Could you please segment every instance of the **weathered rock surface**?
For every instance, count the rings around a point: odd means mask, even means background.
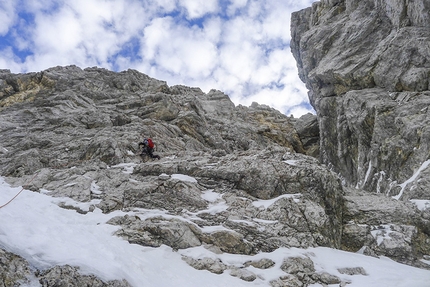
[[[54,287],[81,286],[115,287],[131,287],[126,281],[120,281],[116,280],[105,282],[92,275],[83,275],[79,273],[79,268],[73,267],[67,265],[63,266],[59,266],[40,272],[31,267],[28,262],[19,256],[6,251],[0,248],[0,287],[32,286]]]
[[[319,117],[308,114],[298,119],[290,118],[271,108],[254,103],[249,107],[235,106],[224,93],[215,90],[205,93],[198,88],[171,86],[133,70],[116,73],[97,68],[57,67],[40,72],[18,75],[0,69],[0,173],[9,183],[60,198],[67,197],[79,202],[90,202],[90,207],[85,209],[58,198],[60,206],[84,214],[99,209],[106,213],[119,210],[132,214],[113,217],[108,223],[119,227],[115,234],[134,244],[153,247],[167,245],[173,249],[204,248],[216,254],[226,253],[252,255],[285,247],[302,248],[324,246],[377,256],[384,255],[403,263],[428,268],[420,259],[430,254],[429,209],[418,210],[408,199],[428,199],[427,158],[429,154],[426,105],[429,97],[419,75],[426,72],[426,47],[418,47],[421,40],[415,39],[410,53],[405,53],[399,69],[404,71],[398,74],[389,60],[390,53],[404,50],[388,45],[400,44],[408,31],[426,41],[426,31],[414,28],[427,23],[425,17],[418,19],[418,2],[403,8],[401,16],[396,10],[402,1],[382,5],[367,1],[323,1],[293,16],[293,50],[298,61],[301,76],[311,90],[311,100]],[[287,257],[281,267],[266,259],[230,264],[215,257],[197,258],[183,255],[183,260],[196,269],[219,274],[226,272],[245,281],[258,280],[256,269],[278,268],[286,274],[271,282],[272,286],[307,286],[311,284],[348,284],[335,275],[317,271],[311,257]],[[128,286],[124,281],[104,282],[92,275],[81,275],[75,266],[55,266],[48,270],[39,270],[35,276],[46,286],[52,286],[60,276],[63,285]],[[154,139],[160,160],[141,160],[137,145],[145,135]],[[11,280],[29,280],[26,264]],[[355,266],[339,273],[367,275],[365,269]],[[347,49],[339,45],[348,41],[357,38],[358,47]],[[14,260],[8,255],[5,277],[14,267]],[[355,26],[349,18],[368,23]],[[376,12],[363,15],[370,6]],[[390,77],[399,79],[392,87]],[[400,34],[392,32],[395,26]],[[416,52],[423,56],[413,58]],[[370,29],[381,24],[380,29]]]
[[[132,70],[117,73],[95,68],[81,69],[72,66],[54,68],[38,73],[16,75],[3,71],[1,75],[1,109],[0,120],[1,144],[0,173],[15,185],[30,183],[25,187],[36,192],[43,192],[55,197],[68,197],[80,202],[95,202],[90,208],[85,210],[66,202],[59,202],[60,207],[72,209],[84,214],[98,208],[107,213],[117,210],[130,211],[139,210],[135,216],[122,216],[111,219],[109,223],[122,227],[115,233],[132,243],[155,247],[166,245],[178,250],[202,245],[213,251],[249,255],[264,251],[270,252],[280,247],[302,247],[326,246],[336,248],[341,246],[342,215],[344,202],[342,187],[338,178],[310,155],[318,155],[318,129],[315,116],[307,115],[299,119],[289,118],[275,110],[255,103],[250,107],[234,106],[226,95],[214,90],[205,95],[200,89],[181,86],[169,87],[164,83]],[[136,145],[144,136],[151,136],[157,144],[156,153],[161,154],[162,160],[141,162]],[[206,269],[216,273],[224,270],[223,264],[196,261],[186,261],[198,269]],[[255,275],[230,265],[231,275],[249,281],[255,280]],[[154,210],[158,210],[159,216],[154,216]],[[151,210],[151,216],[143,210]]]
[[[321,160],[342,175],[348,185],[397,196],[400,191],[400,184],[405,183],[429,157],[430,118],[426,108],[430,103],[429,81],[430,65],[430,18],[427,12],[430,4],[426,0],[411,1],[379,1],[369,0],[361,1],[342,0],[316,2],[312,7],[292,14],[292,51],[297,60],[300,76],[310,90],[310,99],[318,114],[321,132]],[[422,191],[424,182],[417,185],[422,187],[416,191],[410,190],[419,178],[409,184],[401,198],[429,198],[430,194]],[[420,178],[428,178],[428,172],[422,172]]]
[[[419,210],[410,201],[430,199],[429,169],[430,159],[430,115],[427,108],[430,103],[429,79],[430,71],[430,18],[428,12],[429,2],[424,0],[411,1],[401,0],[378,1],[325,0],[314,3],[311,7],[293,14],[291,26],[292,39],[291,48],[296,59],[300,77],[309,89],[310,100],[317,113],[320,131],[320,161],[339,174],[346,189],[342,248],[352,251],[361,250],[370,256],[386,255],[398,261],[419,266],[423,265],[417,259],[429,253],[430,240],[428,208]]]
[[[308,286],[315,283],[326,285],[339,284],[343,282],[336,276],[330,274],[326,272],[316,272],[314,264],[312,260],[308,257],[288,257],[290,258],[285,258],[281,268],[284,271],[289,275],[272,282],[272,286]]]
[[[41,167],[52,167],[61,168],[87,160],[98,159],[110,165],[130,160],[130,152],[136,151],[136,144],[143,134],[152,136],[157,142],[158,150],[166,154],[175,154],[205,151],[221,155],[237,151],[244,151],[255,148],[260,149],[274,142],[278,145],[302,152],[306,151],[292,123],[282,114],[268,107],[254,104],[251,109],[239,106],[235,108],[233,104],[225,94],[214,90],[205,95],[200,89],[180,86],[168,87],[165,82],[156,80],[132,70],[122,72],[118,74],[101,69],[93,68],[82,70],[73,66],[63,68],[59,67],[40,72],[23,75],[16,75],[5,72],[1,72],[0,103],[2,110],[2,132],[3,136],[1,171],[3,175],[20,175],[33,172]],[[31,132],[36,130],[41,133],[36,137]],[[13,144],[21,148],[7,149]],[[111,138],[112,132],[119,135]]]
[[[31,280],[32,272],[28,263],[24,259],[19,256],[6,251],[0,248],[0,287],[7,287],[18,286],[21,284],[29,283]]]
[[[80,274],[78,268],[66,265],[64,266],[57,266],[48,270],[42,272],[38,274],[40,285],[43,287],[57,287],[80,286],[86,286],[109,287],[131,287],[126,281],[120,281],[116,280],[105,282],[92,275],[84,275]]]

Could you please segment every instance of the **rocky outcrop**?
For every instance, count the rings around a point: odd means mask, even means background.
[[[28,286],[41,286],[45,287],[64,286],[89,286],[112,287],[131,287],[126,281],[120,281],[116,280],[105,282],[92,275],[81,275],[78,268],[66,265],[64,266],[57,266],[41,272],[31,267],[28,262],[21,257],[1,249],[0,250],[0,286],[3,287]]]
[[[132,287],[124,280],[120,281],[116,280],[105,282],[99,279],[93,275],[83,275],[79,273],[79,269],[68,265],[62,266],[57,266],[45,271],[37,273],[39,280],[40,286],[44,287],[67,286],[89,286],[112,287]]]
[[[350,251],[359,251],[372,256],[385,255],[399,262],[424,268],[429,268],[418,259],[429,254],[430,250],[428,235],[429,220],[421,213],[417,211],[416,207],[413,203],[395,200],[380,194],[368,194],[355,190],[347,189],[345,198],[346,202],[346,209],[344,215],[344,222],[342,238],[342,249]]]
[[[281,279],[282,284],[279,286],[301,286],[301,284],[309,285],[311,284],[320,283],[329,285],[334,284],[338,284],[342,282],[337,276],[331,275],[327,273],[316,273],[314,264],[312,260],[308,257],[290,257],[285,259],[284,260],[281,269],[290,275]]]
[[[292,51],[297,60],[300,76],[310,90],[310,99],[318,114],[321,132],[321,158],[324,163],[330,165],[343,176],[348,185],[355,186],[369,190],[396,195],[400,192],[399,185],[409,179],[429,156],[429,119],[427,108],[430,102],[429,83],[430,61],[430,18],[425,12],[429,5],[427,1],[350,1],[323,1],[314,3],[312,7],[293,14],[292,19]],[[417,196],[405,192],[404,197],[409,198]]]
[[[429,79],[430,67],[430,18],[427,12],[430,7],[427,0],[411,1],[402,0],[378,1],[328,0],[314,3],[311,7],[293,14],[291,26],[292,39],[291,47],[299,69],[299,75],[309,89],[310,100],[317,113],[320,131],[320,160],[332,170],[338,173],[347,189],[345,217],[342,241],[343,248],[356,251],[363,247],[373,246],[368,254],[384,254],[413,265],[415,254],[428,255],[429,241],[428,210],[419,210],[409,201],[430,199],[429,187],[430,141],[430,116],[427,108],[430,103]],[[389,243],[382,239],[384,234],[389,236]]]
[[[260,251],[272,251],[281,246],[290,247],[325,246],[340,247],[343,198],[342,190],[336,177],[325,169],[319,166],[316,160],[297,155],[287,163],[281,157],[293,157],[272,151],[272,155],[268,155],[264,152],[239,157],[213,158],[206,154],[210,161],[204,161],[202,155],[199,163],[191,160],[187,164],[181,158],[180,165],[174,160],[167,162],[152,162],[135,168],[135,172],[129,177],[134,179],[133,184],[127,183],[124,187],[123,204],[122,208],[130,209],[135,207],[167,209],[171,213],[191,218],[193,224],[158,218],[144,220],[116,219],[111,222],[125,227],[118,233],[132,242],[146,242],[145,245],[154,246],[165,244],[176,248],[182,248],[205,244],[213,245],[225,252],[244,254],[254,254]],[[186,173],[196,179],[196,182],[185,182],[167,174]],[[224,225],[228,230],[205,232],[206,227]],[[248,166],[248,173],[243,170],[243,166]],[[169,232],[169,235],[160,236],[164,232]],[[98,184],[103,185],[102,181],[98,180]],[[165,241],[156,241],[160,238]]]
[[[19,256],[1,249],[0,250],[0,286],[5,287],[20,286],[16,284],[21,284],[30,283],[32,279],[31,276],[33,275],[30,269],[29,265],[24,259]]]
[[[164,83],[133,71],[118,74],[100,69],[81,70],[75,67],[49,69],[34,78],[46,77],[56,84],[51,92],[44,92],[3,109],[2,117],[8,126],[25,127],[27,137],[7,127],[1,132],[7,135],[1,142],[5,150],[2,167],[3,174],[16,176],[9,181],[21,182],[19,176],[41,170],[29,188],[36,191],[43,189],[52,191],[51,196],[67,196],[79,201],[102,200],[97,206],[106,212],[136,208],[163,209],[177,215],[196,213],[195,225],[159,218],[132,221],[128,219],[111,221],[124,227],[118,234],[131,242],[149,246],[169,245],[174,248],[184,248],[204,244],[214,245],[224,252],[247,254],[273,250],[279,247],[340,246],[343,198],[342,189],[336,176],[321,166],[317,160],[294,151],[315,153],[314,141],[302,140],[294,126],[298,126],[302,138],[316,137],[315,117],[309,115],[293,121],[271,108],[254,104],[249,108],[234,106],[225,94],[215,91],[205,94],[198,89],[179,86],[169,88]],[[136,155],[136,146],[142,135],[151,135],[157,143],[157,151],[164,159],[142,163]],[[230,231],[201,232],[202,227],[224,224]],[[171,177],[172,174],[182,174],[196,178],[195,182],[187,182]],[[209,201],[201,197],[203,192],[210,192],[219,198]],[[14,77],[18,83],[30,77],[20,80],[20,76],[7,74],[5,78],[11,83]],[[211,212],[210,206],[226,204],[225,210]],[[130,163],[131,173],[124,173],[121,164]],[[118,118],[130,118],[119,126],[115,124]],[[272,205],[257,201],[276,199]],[[27,122],[11,123],[11,117]],[[95,184],[101,192],[95,191]],[[34,117],[26,118],[27,113]]]
[[[159,81],[133,70],[118,73],[96,68],[81,69],[73,66],[52,68],[39,73],[16,75],[2,70],[0,129],[2,135],[1,142],[0,174],[8,176],[7,181],[19,186],[29,182],[25,187],[36,192],[47,192],[54,197],[68,197],[79,202],[95,202],[87,209],[59,200],[59,206],[84,214],[99,209],[106,213],[114,211],[158,210],[158,217],[141,211],[134,216],[117,216],[108,223],[121,227],[115,234],[134,244],[156,247],[166,244],[175,250],[203,246],[215,252],[251,255],[264,251],[269,252],[281,247],[307,247],[326,246],[336,248],[341,246],[343,191],[339,179],[310,155],[318,155],[318,142],[319,132],[315,116],[309,114],[299,119],[290,118],[271,108],[253,103],[251,107],[235,106],[224,93],[213,90],[206,94],[199,89],[180,86],[168,87],[165,82]],[[251,281],[257,277],[247,271],[201,259],[188,259],[189,264],[218,273],[228,269],[232,276]],[[161,160],[142,162],[136,145],[144,136],[151,136],[156,143]],[[50,277],[66,268],[59,271],[41,272],[48,283]]]
[[[206,94],[199,89],[180,86],[168,87],[165,82],[153,79],[132,69],[119,74],[96,68],[81,69],[73,66],[52,68],[42,72],[22,75],[15,75],[3,70],[0,76],[0,106],[2,110],[2,130],[3,138],[1,152],[4,156],[1,160],[1,174],[16,176],[27,174],[44,167],[53,167],[60,168],[78,162],[97,158],[108,164],[117,164],[129,159],[129,151],[136,152],[136,142],[144,135],[150,135],[156,139],[159,151],[170,154],[188,153],[204,151],[223,155],[237,151],[245,151],[251,149],[263,149],[273,143],[297,152],[315,154],[315,143],[303,143],[292,122],[279,112],[268,107],[255,104],[249,109],[241,106],[235,108],[228,96],[218,91],[213,90]],[[306,128],[301,128],[301,132],[307,139]],[[120,133],[120,136],[111,137],[110,133]],[[37,130],[41,133],[36,137],[32,132]],[[20,132],[14,130],[18,125]],[[74,139],[68,142],[69,137]]]

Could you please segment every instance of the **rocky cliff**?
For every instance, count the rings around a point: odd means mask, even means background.
[[[298,63],[300,75],[310,90],[310,98],[318,116],[308,114],[298,119],[288,117],[273,109],[254,103],[251,107],[236,106],[220,91],[203,92],[198,88],[172,86],[133,70],[117,73],[98,68],[56,67],[38,73],[16,74],[0,69],[0,174],[10,184],[59,198],[71,198],[75,202],[94,202],[88,210],[61,199],[59,206],[84,214],[98,210],[106,214],[121,211],[128,214],[114,217],[108,223],[118,227],[115,234],[131,243],[155,248],[165,244],[177,251],[202,246],[215,254],[253,255],[283,248],[303,248],[323,246],[377,257],[383,255],[406,264],[429,269],[430,241],[430,208],[418,208],[414,200],[429,200],[429,119],[427,108],[429,101],[429,17],[422,13],[429,5],[424,1],[364,1],[322,1],[294,14],[292,20],[292,49]],[[194,268],[218,274],[226,272],[243,280],[257,280],[256,270],[280,268],[285,275],[269,282],[271,286],[300,286],[351,283],[338,274],[366,275],[366,271],[358,265],[354,270],[339,268],[335,274],[317,271],[310,256],[285,257],[281,267],[268,259],[230,263],[207,257],[184,256],[183,260]],[[92,275],[80,274],[77,266],[53,266],[40,270],[9,250],[0,250],[0,277],[4,286],[15,286],[21,282],[37,281],[43,286],[84,286],[130,286],[126,281],[103,281]],[[137,143],[147,136],[155,141],[160,160],[140,159]],[[158,210],[158,215],[148,215],[148,210]]]
[[[347,185],[393,196],[401,194],[400,199],[428,198],[430,194],[426,191],[425,184],[416,185],[415,189],[402,189],[401,184],[407,182],[429,157],[429,139],[430,135],[428,106],[430,102],[429,84],[430,62],[430,17],[428,13],[430,3],[424,0],[412,1],[382,1],[367,0],[363,1],[323,1],[314,3],[312,7],[296,13],[292,17],[292,51],[297,60],[300,76],[310,90],[310,99],[318,115],[321,132],[321,161],[330,166],[343,177]],[[428,177],[429,171],[424,171],[420,174],[424,182]]]
[[[430,151],[430,115],[428,109],[430,102],[429,82],[430,68],[430,27],[429,2],[424,0],[412,1],[395,0],[385,1],[366,0],[362,1],[334,1],[317,1],[311,7],[292,14],[292,51],[297,61],[300,76],[308,88],[311,102],[317,112],[321,138],[320,160],[342,178],[345,189],[350,191],[347,201],[365,191],[365,195],[378,197],[373,203],[362,209],[363,215],[350,217],[354,224],[345,225],[344,234],[359,228],[357,224],[383,224],[396,221],[400,224],[414,225],[425,234],[429,235],[428,210],[416,215],[421,218],[416,222],[414,214],[406,215],[394,220],[387,212],[383,220],[379,216],[386,206],[429,199]],[[428,254],[430,242],[427,238],[419,249]],[[377,205],[378,212],[369,212]]]

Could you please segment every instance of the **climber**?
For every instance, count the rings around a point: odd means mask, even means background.
[[[151,138],[146,138],[141,142],[139,144],[139,149],[142,149],[140,155],[142,158],[143,160],[147,155],[153,159],[160,159],[160,157],[159,155],[155,155],[153,154],[154,148],[154,144]]]

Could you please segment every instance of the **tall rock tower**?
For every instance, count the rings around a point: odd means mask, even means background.
[[[430,199],[430,168],[428,168],[430,153],[430,115],[428,109],[430,102],[429,82],[430,74],[430,2],[425,0],[408,1],[404,0],[361,0],[325,0],[314,3],[311,7],[293,14],[291,27],[292,37],[291,49],[297,61],[300,76],[308,88],[310,100],[318,115],[321,135],[321,160],[341,175],[347,185],[385,194],[398,199]]]

